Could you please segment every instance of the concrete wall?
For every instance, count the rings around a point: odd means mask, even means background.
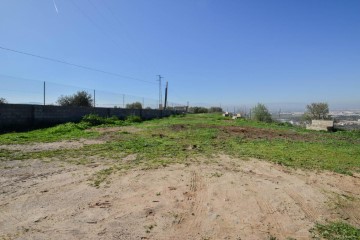
[[[311,125],[307,125],[306,128],[307,129],[311,130],[324,131],[331,131],[333,129],[334,125],[334,121],[332,120],[312,120],[312,121]]]
[[[180,113],[180,112],[171,110],[135,109],[105,108],[74,107],[49,106],[14,104],[0,104],[0,132],[8,131],[14,129],[18,129],[42,126],[48,126],[68,122],[79,122],[83,116],[92,113],[104,117],[118,116],[120,119],[124,119],[128,116],[133,115],[138,116],[145,120],[164,117]]]

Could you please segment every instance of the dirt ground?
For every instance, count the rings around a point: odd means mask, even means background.
[[[98,188],[89,185],[89,178],[96,172],[103,168],[105,164],[73,165],[62,162],[46,162],[38,160],[16,161],[0,162],[0,239],[200,239],[268,239],[272,236],[278,239],[311,239],[310,231],[315,222],[323,222],[327,220],[344,220],[355,226],[360,226],[360,176],[348,176],[327,172],[314,172],[291,169],[263,161],[234,159],[221,155],[214,164],[202,164],[200,160],[190,165],[175,165],[153,170],[130,170],[125,173],[116,173],[110,176],[109,181]]]

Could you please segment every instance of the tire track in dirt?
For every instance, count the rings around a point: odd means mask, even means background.
[[[250,181],[247,182],[247,190],[252,192],[255,196],[255,200],[259,208],[262,215],[260,222],[263,224],[263,229],[266,225],[266,230],[259,230],[275,236],[280,239],[284,239],[287,237],[291,237],[294,233],[298,231],[297,226],[299,226],[299,218],[301,218],[298,211],[292,208],[289,208],[289,202],[294,201],[288,194],[289,193],[277,189],[285,189],[288,184],[293,179],[288,179],[289,176],[284,176],[284,173],[274,168],[268,168],[264,166],[260,166],[255,169],[251,169],[248,171],[244,171],[245,175],[250,175]],[[309,237],[297,232],[299,239],[306,239]],[[275,194],[271,188],[278,192]]]
[[[191,177],[190,190],[193,194],[193,197],[190,210],[188,214],[188,218],[190,218],[190,220],[187,225],[186,228],[186,232],[192,234],[193,237],[195,235],[197,230],[200,230],[203,218],[205,213],[204,204],[204,199],[206,194],[204,192],[204,185],[203,180],[196,171],[192,171],[191,173]]]
[[[195,169],[190,172],[190,176],[188,190],[190,190],[183,193],[185,197],[184,202],[181,208],[185,211],[181,214],[175,223],[176,227],[175,231],[170,239],[196,239],[201,236],[199,234],[203,232],[202,225],[206,217],[206,213],[205,202],[207,196],[206,191],[206,185],[203,178]]]
[[[279,221],[279,219],[283,218],[276,208],[274,208],[270,202],[266,199],[265,199],[261,196],[263,193],[256,191],[260,189],[251,180],[248,184],[248,188],[254,192],[256,196],[256,202],[259,207],[261,212],[264,215],[260,221],[261,222],[266,226],[266,228],[265,232],[271,233],[275,235],[281,239],[284,238],[283,234],[285,230]]]
[[[321,215],[315,208],[311,207],[301,195],[293,190],[288,188],[289,189],[285,189],[285,191],[288,195],[301,209],[305,214],[307,218],[308,218],[313,222],[315,222]]]
[[[284,232],[284,230],[280,223],[276,220],[279,218],[277,210],[270,204],[259,197],[256,201],[257,201],[258,206],[259,206],[261,211],[266,215],[266,220],[274,226],[275,230],[275,232]]]

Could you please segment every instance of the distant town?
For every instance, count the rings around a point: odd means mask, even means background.
[[[334,123],[335,129],[344,130],[360,130],[360,110],[337,110],[335,111],[331,111],[330,110],[329,115],[333,120],[334,118]],[[294,125],[303,125],[304,121],[303,116],[304,112],[272,112],[272,116],[275,120],[286,123],[286,122],[290,123]]]

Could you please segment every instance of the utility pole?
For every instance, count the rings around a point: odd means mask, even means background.
[[[160,75],[157,75],[159,79],[158,78],[159,84],[159,108],[161,111],[162,105],[162,94],[161,87],[162,89],[161,84],[161,79],[164,78]]]
[[[125,108],[125,94],[123,94],[123,108]]]
[[[45,107],[45,97],[46,91],[44,90],[46,90],[45,86],[46,88],[46,84],[44,80],[43,87],[43,104]]]
[[[96,103],[95,98],[96,100],[95,91],[94,89],[94,107],[93,105],[94,109],[96,107]]]
[[[145,107],[144,102],[144,98],[142,98],[142,106],[143,110]]]
[[[168,89],[168,82],[166,82],[165,95],[165,101],[164,106],[164,110],[166,110],[167,104]]]

